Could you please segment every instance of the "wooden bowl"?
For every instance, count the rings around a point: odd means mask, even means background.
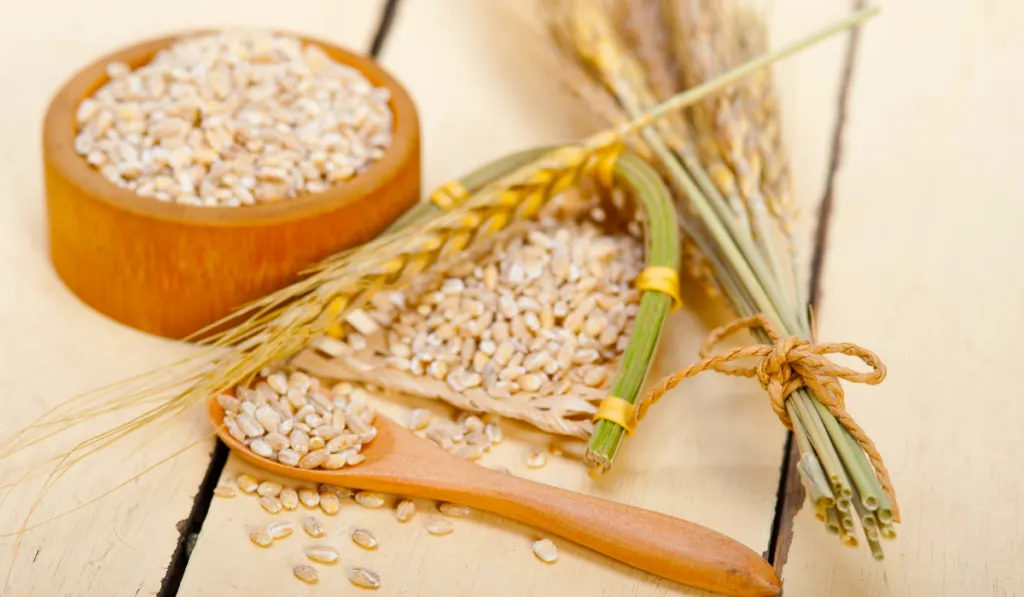
[[[103,57],[74,75],[54,97],[44,119],[43,154],[51,260],[59,276],[80,299],[115,320],[144,331],[173,338],[182,338],[224,317],[250,301],[295,281],[301,269],[339,250],[358,245],[374,237],[420,198],[420,147],[418,114],[406,90],[374,61],[324,42],[303,37],[303,42],[319,45],[335,60],[360,70],[373,85],[389,87],[394,120],[393,141],[384,156],[354,178],[323,192],[256,206],[212,208],[165,203],[113,185],[74,151],[77,105],[108,80],[105,69],[111,61],[123,61],[134,69],[149,62],[158,51],[197,31],[147,41]]]

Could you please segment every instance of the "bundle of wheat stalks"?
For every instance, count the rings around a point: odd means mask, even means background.
[[[686,251],[689,273],[724,294],[735,312],[746,318],[727,331],[750,329],[763,343],[776,344],[777,335],[795,337],[791,347],[810,350],[811,331],[791,228],[794,216],[786,154],[782,146],[777,103],[769,73],[763,69],[682,112],[667,116],[632,139],[630,145],[660,171],[677,196],[681,223],[694,246]],[[675,94],[716,76],[766,50],[765,27],[756,14],[729,1],[713,0],[544,0],[548,33],[561,64],[565,82],[594,114],[613,124],[628,121]],[[856,545],[854,518],[858,517],[873,555],[881,560],[880,538],[894,538],[893,524],[898,515],[888,475],[870,440],[843,410],[838,378],[877,384],[884,376],[884,367],[868,351],[845,345],[815,353],[841,352],[862,358],[873,370],[866,374],[835,367],[821,384],[804,378],[793,352],[776,363],[784,385],[771,398],[781,420],[793,430],[800,455],[797,470],[815,506],[818,517],[848,545]],[[757,376],[764,385],[772,375],[764,370],[739,370],[722,364],[735,358],[731,355],[687,369],[657,385],[640,411],[686,377],[707,369]],[[613,459],[623,436],[621,428],[609,422],[600,422],[590,443],[591,457],[607,463]],[[764,348],[748,351],[747,356],[778,357]]]
[[[674,151],[665,141],[686,130],[672,114],[738,82],[770,64],[863,21],[875,12],[864,11],[785,47],[750,60],[722,74],[700,71],[709,79],[657,105],[650,95],[629,104],[627,90],[642,89],[643,66],[628,67],[641,74],[636,87],[612,72],[620,88],[603,91],[606,98],[624,97],[608,104],[616,110],[616,126],[569,145],[505,160],[500,168],[473,174],[437,190],[431,199],[398,221],[390,232],[358,248],[344,251],[314,266],[303,279],[248,306],[228,319],[243,322],[204,340],[206,349],[170,366],[67,400],[0,443],[0,460],[6,460],[40,442],[54,439],[100,415],[126,415],[128,420],[31,465],[22,480],[44,477],[43,493],[73,466],[144,428],[157,434],[169,421],[225,390],[250,382],[263,368],[295,355],[339,325],[380,292],[405,288],[418,276],[514,224],[537,216],[550,201],[592,172],[607,183],[613,179],[649,190],[649,226],[669,226],[675,238],[671,212],[653,213],[669,195],[655,172],[635,155],[621,153],[625,142],[664,170],[667,180],[688,197],[683,222],[724,292],[741,313],[766,312],[788,334],[808,335],[806,319],[797,308],[796,293],[783,294],[776,264],[770,267],[755,247],[768,247],[757,234],[771,219],[743,187],[745,180],[764,190],[763,177],[741,178],[725,200],[710,180],[741,168],[725,159],[718,173],[705,173],[700,163],[701,149],[680,136]],[[822,514],[846,533],[852,494],[860,497],[852,502],[865,522],[873,515],[883,534],[891,532],[892,508],[872,475],[857,474],[871,470],[865,460],[862,470],[852,466],[864,457],[824,407],[801,391],[785,404],[808,462]],[[645,291],[639,307],[636,327],[651,326],[651,334],[634,333],[623,359],[628,365],[610,389],[622,402],[639,404],[639,391],[671,297],[660,291]],[[608,467],[625,430],[604,418],[597,423],[590,444],[590,463]],[[672,249],[648,249],[648,264],[677,268]],[[602,62],[588,59],[586,82],[596,88]],[[624,45],[622,54],[598,53],[601,60],[626,60],[631,51]],[[775,221],[785,221],[785,201],[777,198]],[[732,234],[738,239],[731,249],[721,239]],[[17,535],[30,528],[30,511]],[[591,10],[582,2],[564,7]],[[608,17],[604,9],[585,15]],[[819,461],[834,483],[830,488]]]

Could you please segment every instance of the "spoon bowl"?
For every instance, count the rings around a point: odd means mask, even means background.
[[[735,540],[703,526],[657,512],[616,503],[516,477],[456,457],[378,413],[373,424],[377,430],[376,438],[363,447],[364,462],[337,470],[305,469],[284,465],[256,454],[229,433],[223,424],[224,410],[214,398],[209,401],[209,417],[222,441],[239,456],[267,472],[294,479],[458,503],[510,518],[562,537],[637,568],[689,586],[735,597],[769,597],[779,595],[782,586],[772,567],[754,551]]]

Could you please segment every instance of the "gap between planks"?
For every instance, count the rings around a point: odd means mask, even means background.
[[[837,112],[834,125],[824,189],[818,210],[809,282],[809,302],[816,317],[820,303],[822,274],[828,246],[828,235],[833,211],[835,182],[842,165],[842,156],[844,133],[847,122],[849,99],[855,71],[861,29],[857,27],[849,32],[843,59],[843,65],[837,97]],[[805,499],[805,492],[796,469],[799,454],[791,432],[787,432],[786,447],[782,459],[775,518],[766,557],[781,578],[793,537],[794,520]],[[862,9],[867,5],[863,0],[852,0],[850,12]]]
[[[188,517],[180,521],[177,526],[180,534],[168,568],[156,597],[173,597],[177,594],[196,540],[208,513],[214,490],[217,485],[228,456],[228,449],[218,438],[211,453],[210,464],[200,485]]]
[[[401,0],[386,0],[385,4],[381,10],[381,14],[375,34],[372,39],[370,47],[368,51],[370,56],[377,59],[383,50],[397,15],[399,5]]]
[[[195,498],[188,518],[182,520],[177,524],[180,535],[166,573],[156,597],[173,597],[177,595],[188,564],[192,549],[205,520],[214,496],[213,492],[219,481],[228,459],[229,450],[218,438],[215,442],[209,465]],[[379,56],[386,43],[401,0],[387,0],[382,8],[376,29],[366,53],[375,59]]]

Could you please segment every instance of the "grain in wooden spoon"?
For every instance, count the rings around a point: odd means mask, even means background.
[[[718,593],[745,597],[777,595],[781,586],[771,566],[756,553],[735,540],[699,525],[659,513],[611,502],[500,473],[453,456],[378,413],[373,423],[377,430],[375,439],[363,447],[364,462],[338,470],[300,469],[259,456],[225,429],[223,409],[215,399],[209,401],[209,416],[222,440],[241,457],[275,475],[360,490],[426,498],[492,512],[533,526],[581,544],[627,564],[680,583]]]

